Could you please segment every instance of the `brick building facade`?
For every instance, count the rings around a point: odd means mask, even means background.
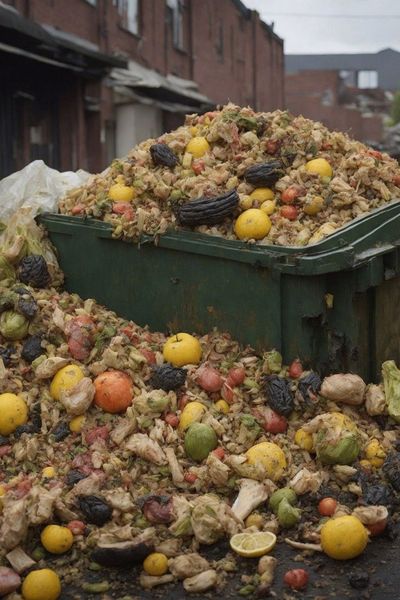
[[[184,112],[195,112],[229,100],[261,110],[272,110],[284,106],[283,42],[259,16],[236,0],[70,0],[7,0],[0,4],[0,63],[6,82],[0,92],[0,106],[7,106],[8,116],[0,127],[10,132],[7,123],[15,122],[9,155],[0,157],[0,177],[35,158],[44,158],[50,165],[63,170],[85,168],[93,172],[102,169],[118,150],[125,151],[141,138],[155,135],[182,122]],[[20,36],[14,44],[11,34],[7,44],[2,44],[3,32],[14,33],[18,28]],[[30,32],[31,24],[39,29]],[[49,36],[49,40],[38,40],[44,36]],[[9,23],[10,15],[15,22]]]

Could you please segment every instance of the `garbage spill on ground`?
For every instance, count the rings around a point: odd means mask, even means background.
[[[180,580],[187,593],[223,588],[238,568],[238,557],[259,558],[252,575],[243,575],[239,595],[264,595],[272,589],[281,545],[293,546],[293,555],[321,553],[340,561],[356,557],[375,546],[397,518],[400,471],[398,440],[400,372],[391,360],[382,365],[383,385],[368,385],[355,374],[333,374],[322,381],[316,372],[304,369],[299,359],[285,367],[276,349],[257,355],[250,347],[242,348],[227,334],[215,331],[201,337],[186,332],[167,336],[127,322],[94,302],[59,290],[60,270],[42,257],[52,250],[37,228],[25,235],[1,258],[0,329],[0,446],[1,464],[0,499],[0,595],[22,588],[25,600],[55,600],[63,587],[78,583],[87,594],[112,592],[107,570],[101,582],[81,582],[82,571],[131,565],[141,587],[148,589]],[[306,589],[309,573],[305,567],[284,574],[286,589]],[[207,547],[227,539],[231,546],[221,559],[205,558]],[[365,580],[350,582],[353,587],[368,585]]]

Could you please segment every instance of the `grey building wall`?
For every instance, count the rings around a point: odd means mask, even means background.
[[[288,74],[295,73],[302,70],[342,70],[355,71],[372,70],[378,72],[378,85],[381,89],[394,91],[400,89],[400,52],[388,48],[376,53],[366,54],[330,54],[320,55],[316,54],[306,55],[286,55],[285,60],[285,69]]]

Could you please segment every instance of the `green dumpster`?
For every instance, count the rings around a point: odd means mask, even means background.
[[[275,347],[281,351],[286,362],[298,356],[324,373],[343,370],[357,372],[369,381],[378,380],[381,362],[390,358],[400,362],[400,202],[395,201],[355,221],[319,243],[303,248],[252,245],[185,231],[170,232],[155,239],[145,236],[138,245],[113,239],[111,227],[100,221],[50,214],[39,217],[59,253],[60,264],[65,273],[67,290],[96,300],[125,317],[155,330],[175,332],[182,331],[205,333],[215,327],[222,331],[229,331],[232,337],[259,350]]]

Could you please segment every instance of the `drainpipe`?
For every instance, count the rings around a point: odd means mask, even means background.
[[[251,15],[252,23],[252,70],[252,98],[253,109],[257,110],[258,106],[257,105],[257,49],[256,45],[257,29],[257,19],[258,15],[256,11],[252,11]]]

